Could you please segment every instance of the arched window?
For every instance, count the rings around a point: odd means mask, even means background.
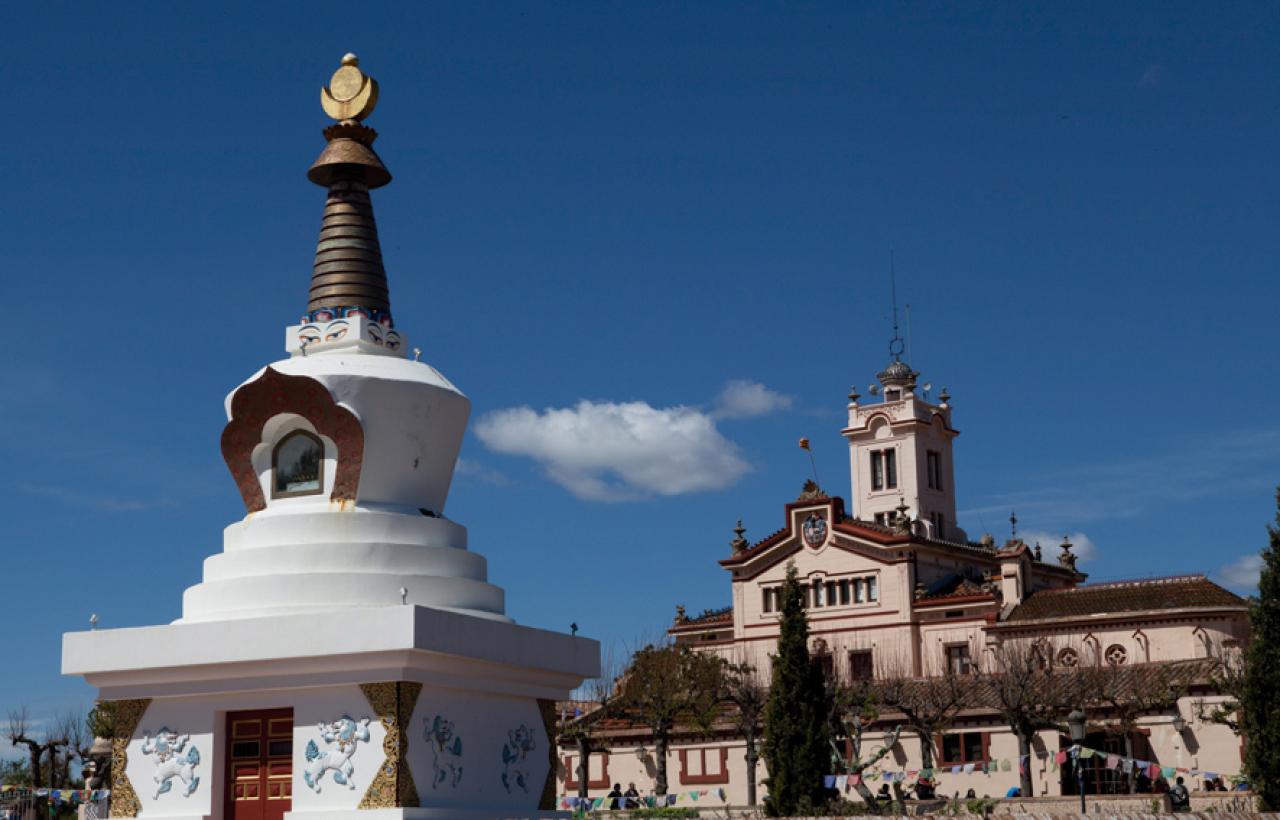
[[[298,430],[287,435],[277,444],[273,452],[272,464],[273,472],[272,484],[273,488],[272,497],[277,498],[319,494],[323,489],[324,448],[319,438],[309,432]]]

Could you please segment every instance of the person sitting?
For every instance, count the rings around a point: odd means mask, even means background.
[[[620,799],[623,797],[620,784],[615,782],[611,791],[606,796],[608,800],[607,806],[612,809],[616,809],[621,808]]]
[[[634,783],[632,782],[628,784],[628,788],[623,795],[625,799],[625,809],[638,808],[640,805],[639,799],[640,795]]]
[[[977,799],[976,791],[972,788],[969,788],[964,799],[971,800]]]
[[[876,798],[879,800],[888,802],[892,800],[892,797],[890,793],[890,788],[889,784],[885,783],[881,786]]]
[[[1155,794],[1166,794],[1169,792],[1170,788],[1168,783],[1162,775],[1154,781],[1152,789]]]
[[[935,798],[935,785],[931,779],[924,777],[920,777],[915,786],[915,790],[916,798],[920,800],[930,800]]]
[[[1006,794],[1006,798],[1016,798],[1021,796],[1021,791],[1020,786],[1015,785],[1009,788]]]
[[[1176,813],[1190,811],[1190,797],[1189,792],[1184,783],[1184,778],[1178,775],[1175,785],[1169,790],[1169,795],[1172,811]]]

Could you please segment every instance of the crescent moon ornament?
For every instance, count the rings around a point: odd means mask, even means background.
[[[378,84],[375,80],[362,72],[358,67],[358,59],[356,55],[349,53],[343,57],[341,66],[332,76],[328,86],[321,89],[321,104],[324,111],[331,118],[338,121],[361,121],[370,115],[376,106],[378,95]]]

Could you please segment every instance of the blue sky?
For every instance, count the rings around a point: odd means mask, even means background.
[[[1106,4],[359,4],[11,5],[3,11],[8,207],[4,208],[5,288],[11,320],[0,405],[4,585],[9,593],[0,710],[25,704],[40,715],[92,700],[88,686],[58,676],[59,638],[98,612],[105,627],[168,622],[242,506],[218,452],[225,392],[282,352],[282,330],[303,308],[323,195],[303,174],[323,146],[318,90],[348,49],[381,84],[378,148],[397,180],[374,195],[398,325],[473,401],[473,421],[446,514],[465,524],[520,622],[582,632],[620,648],[661,632],[679,602],[694,612],[728,603],[728,577],[718,566],[738,516],[757,539],[776,529],[810,469],[795,440],[810,437],[824,486],[848,495],[847,451],[840,432],[849,384],[866,385],[888,360],[888,251],[896,249],[900,300],[911,303],[914,366],[954,394],[960,523],[1004,537],[1011,508],[1026,532],[1075,534],[1092,547],[1084,567],[1098,579],[1200,571],[1247,591],[1247,558],[1264,544],[1280,468],[1275,326],[1280,248],[1280,5]]]

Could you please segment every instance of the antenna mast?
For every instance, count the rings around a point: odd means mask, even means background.
[[[893,325],[894,334],[889,346],[889,351],[895,361],[899,361],[904,347],[903,341],[900,337],[896,296],[896,279],[895,252],[891,248],[891,290]]]

